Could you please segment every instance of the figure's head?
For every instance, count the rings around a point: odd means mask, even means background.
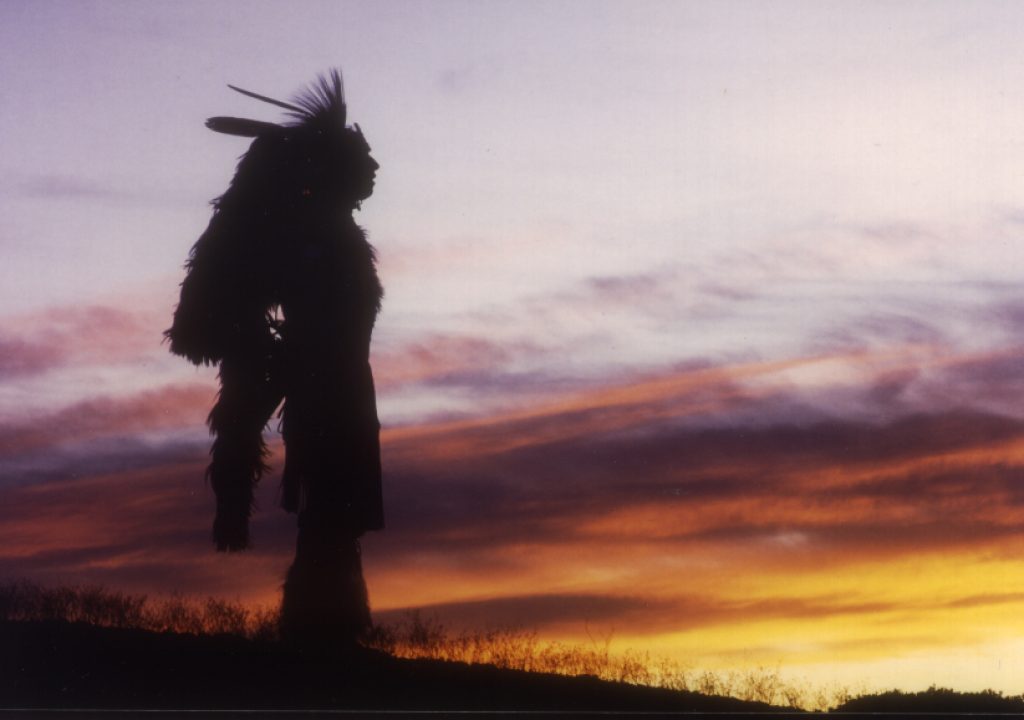
[[[274,197],[274,204],[293,209],[312,208],[339,208],[351,210],[372,194],[376,172],[379,167],[358,124],[346,125],[347,113],[341,74],[333,69],[328,76],[321,76],[307,90],[295,97],[293,103],[284,103],[229,85],[233,90],[288,110],[293,121],[283,124],[229,117],[212,117],[205,124],[217,132],[256,138],[241,162],[232,185],[242,184],[258,187],[263,195]]]

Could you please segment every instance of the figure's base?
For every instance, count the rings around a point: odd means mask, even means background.
[[[359,539],[340,536],[335,533],[318,533],[306,528],[300,528],[295,560],[290,568],[284,585],[279,629],[282,642],[290,647],[320,653],[347,653],[372,630],[367,588],[363,577]]]

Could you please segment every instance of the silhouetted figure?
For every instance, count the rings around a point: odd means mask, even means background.
[[[299,515],[296,557],[284,584],[281,620],[282,637],[304,645],[348,644],[372,627],[357,539],[367,531],[383,529],[379,427],[369,356],[371,334],[383,294],[375,269],[375,252],[351,214],[372,192],[377,165],[358,125],[346,126],[346,107],[340,73],[332,71],[288,104],[230,86],[233,90],[287,109],[293,120],[285,125],[232,117],[210,117],[206,126],[218,132],[255,138],[241,160],[228,190],[216,200],[209,226],[192,248],[172,327],[166,332],[172,351],[196,364],[219,364],[220,393],[207,421],[214,438],[207,478],[217,498],[212,537],[219,552],[249,548],[249,525],[255,487],[266,468],[267,449],[261,433],[282,400],[281,428],[286,450],[280,505]]]

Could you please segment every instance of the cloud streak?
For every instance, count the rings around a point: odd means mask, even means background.
[[[368,539],[369,555],[386,575],[400,576],[420,557],[452,582],[433,592],[472,595],[513,580],[518,572],[552,572],[562,562],[562,578],[585,577],[595,552],[616,559],[609,547],[628,549],[646,561],[662,556],[688,558],[761,555],[760,563],[794,571],[821,563],[833,567],[944,552],[964,552],[998,546],[1016,533],[1024,497],[1015,480],[1024,462],[1024,421],[970,410],[909,414],[888,423],[771,415],[785,395],[779,386],[759,386],[767,376],[824,361],[820,359],[699,369],[633,379],[614,387],[578,393],[541,406],[488,417],[386,429],[384,436],[388,531]],[[152,444],[131,439],[195,427],[211,401],[209,387],[173,386],[123,399],[97,399],[5,429],[0,459],[34,482],[13,484],[6,558],[33,557],[39,572],[84,572],[87,567],[106,564],[113,578],[121,550],[96,538],[114,536],[157,550],[169,538],[192,536],[195,552],[204,553],[209,500],[201,491],[204,442]],[[288,553],[288,518],[275,509],[275,475],[260,490],[270,539],[282,559]],[[81,512],[105,496],[131,508],[131,521]],[[735,419],[733,412],[758,407],[756,425]],[[598,588],[615,596],[614,585]],[[429,587],[418,598],[429,602]],[[516,548],[535,548],[524,556]]]

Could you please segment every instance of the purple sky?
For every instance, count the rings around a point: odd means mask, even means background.
[[[54,541],[9,517],[10,550],[0,569],[165,591],[168,566],[199,568],[184,581],[190,590],[227,592],[221,577],[246,576],[245,597],[272,596],[294,529],[267,497],[263,546],[236,571],[205,554],[206,497],[199,472],[207,440],[202,424],[215,372],[193,369],[161,347],[187,254],[247,144],[202,127],[211,114],[277,119],[274,109],[230,92],[226,82],[284,99],[330,66],[344,69],[350,117],[362,126],[382,166],[376,192],[358,216],[378,250],[386,296],[372,348],[392,491],[393,532],[367,541],[378,607],[473,602],[531,608],[538,623],[564,598],[599,598],[599,611],[654,647],[728,667],[757,638],[751,659],[801,664],[824,677],[910,677],[924,682],[987,647],[992,667],[1020,669],[1024,656],[1008,658],[995,639],[1016,633],[1022,599],[998,595],[1009,580],[1024,579],[1019,490],[1024,308],[1024,5],[1010,2],[298,2],[7,2],[0,5],[0,240],[4,251],[0,347],[0,491],[26,513],[42,512],[36,528],[70,528]],[[141,556],[104,536],[106,523],[39,508],[73,508],[73,492],[102,500],[130,480],[148,484],[137,505],[170,523],[187,487],[196,517],[169,537],[174,549]],[[862,588],[861,609],[903,606],[912,618],[902,636],[882,619],[856,637],[841,637],[833,613],[850,612],[836,594]],[[633,561],[608,550],[624,528],[646,574],[633,582],[658,611],[653,631],[615,591]],[[684,521],[715,526],[655,543],[665,520],[646,504],[667,494],[709,503]],[[803,625],[772,630],[821,640],[788,643],[739,622],[745,607],[756,624],[794,607]],[[700,599],[657,585],[668,567],[697,567],[709,585]],[[467,507],[517,507],[523,526],[464,522]],[[967,588],[936,585],[953,567],[995,603],[967,599]],[[755,520],[747,503],[760,492],[774,502],[770,524]],[[957,627],[941,654],[920,639],[936,626]],[[821,492],[822,479],[858,488],[855,503]],[[903,562],[935,570],[917,585],[901,586]],[[447,579],[444,587],[411,586],[426,566]],[[1006,613],[989,622],[962,609],[994,603]],[[773,564],[757,554],[812,552],[825,553]],[[470,552],[450,538],[471,538],[492,555]],[[948,617],[921,598],[944,593]],[[650,485],[634,453],[650,452]],[[948,659],[946,666],[913,659],[916,651]],[[697,636],[681,616],[709,622]],[[66,504],[42,501],[67,486]],[[525,575],[538,597],[520,598]],[[960,527],[945,546],[940,528]],[[976,682],[1004,682],[985,669]],[[890,536],[888,556],[873,541]]]

